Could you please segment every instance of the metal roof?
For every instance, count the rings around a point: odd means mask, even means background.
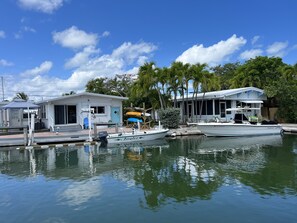
[[[29,101],[27,101],[20,99],[15,99],[15,100],[1,107],[0,108],[1,109],[27,109],[38,108],[41,107]]]
[[[198,93],[197,95],[197,99],[200,99],[204,97],[204,99],[208,99],[223,98],[228,97],[226,96],[234,95],[239,93],[243,93],[249,91],[256,91],[260,93],[260,94],[264,94],[264,91],[261,89],[254,87],[247,87],[243,88],[239,88],[224,90],[201,93]],[[193,93],[189,93],[188,98],[193,98]],[[176,98],[178,99],[176,100],[180,100],[183,98],[180,96]],[[186,97],[187,95],[185,95],[185,99]],[[195,94],[194,97],[196,97]]]
[[[123,97],[119,96],[109,95],[93,93],[85,92],[81,92],[83,93],[80,93],[69,95],[59,97],[51,99],[49,99],[37,102],[37,104],[42,104],[44,103],[57,101],[81,96],[90,96],[101,97],[114,99],[123,100],[128,100],[128,98],[127,97]]]

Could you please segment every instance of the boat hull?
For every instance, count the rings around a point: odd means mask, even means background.
[[[154,140],[162,138],[164,138],[167,134],[169,130],[167,129],[164,130],[156,130],[142,131],[138,131],[130,133],[129,133],[109,134],[106,139],[107,139],[108,144],[119,143],[127,143],[132,142],[147,141]]]
[[[197,126],[200,131],[207,136],[239,136],[250,136],[267,135],[280,134],[283,128],[279,125],[260,125],[244,124],[222,123],[197,123]]]

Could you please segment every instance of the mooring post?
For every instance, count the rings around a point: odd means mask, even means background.
[[[28,132],[27,127],[23,127],[24,141],[24,146],[27,146],[28,142]]]
[[[96,124],[98,123],[94,123],[94,136],[95,140],[97,137],[97,125]]]

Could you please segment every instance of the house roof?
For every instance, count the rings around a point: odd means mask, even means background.
[[[38,108],[39,106],[29,101],[27,101],[20,99],[15,99],[15,100],[1,107],[1,109],[21,109],[34,108]]]
[[[37,102],[37,104],[42,104],[50,102],[58,101],[67,99],[72,98],[83,96],[88,96],[101,97],[113,99],[124,100],[128,100],[128,98],[126,97],[117,96],[111,95],[99,94],[95,93],[83,92],[81,93],[80,93],[69,95],[59,97],[51,99],[49,99]]]
[[[223,98],[228,97],[228,96],[237,94],[246,92],[255,91],[262,95],[264,94],[264,91],[261,89],[254,87],[246,87],[244,88],[238,88],[225,90],[215,91],[203,93],[198,93],[197,95],[197,99],[202,99],[204,94],[204,99],[208,99]],[[188,94],[188,98],[192,98],[193,97],[193,93]],[[176,99],[178,100],[182,100],[182,97],[180,96]],[[186,94],[185,97],[186,99]],[[194,96],[195,98],[195,95]]]

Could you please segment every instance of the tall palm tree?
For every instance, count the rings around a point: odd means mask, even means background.
[[[18,92],[14,98],[15,99],[21,99],[27,101],[29,99],[28,95],[24,92]]]
[[[170,68],[169,68],[167,84],[168,84],[167,92],[169,93],[173,93],[174,97],[174,108],[178,107],[177,106],[177,97],[178,93],[182,94],[181,85],[182,70],[180,64],[175,62],[174,62]]]
[[[156,91],[158,95],[159,100],[159,104],[162,109],[164,108],[163,103],[161,92],[159,84],[159,80],[158,78],[161,73],[160,74],[160,69],[156,67],[154,62],[149,62],[151,63],[146,63],[142,66],[139,68],[138,77],[137,81],[134,84],[131,90],[132,95],[137,96],[135,95],[147,97],[152,94]],[[154,102],[153,104],[153,96],[150,100],[152,105],[154,104],[155,108],[158,105]]]
[[[201,81],[201,89],[203,93],[202,102],[200,108],[200,118],[201,120],[203,105],[205,94],[205,93],[209,91],[216,90],[220,89],[219,79],[218,76],[214,75],[214,74],[207,71],[203,73]]]
[[[197,95],[201,86],[202,79],[206,72],[207,64],[202,64],[198,63],[196,64],[191,66],[190,70],[192,78],[193,84],[193,93],[192,100],[197,102]],[[194,105],[194,114],[198,114],[197,106]]]

